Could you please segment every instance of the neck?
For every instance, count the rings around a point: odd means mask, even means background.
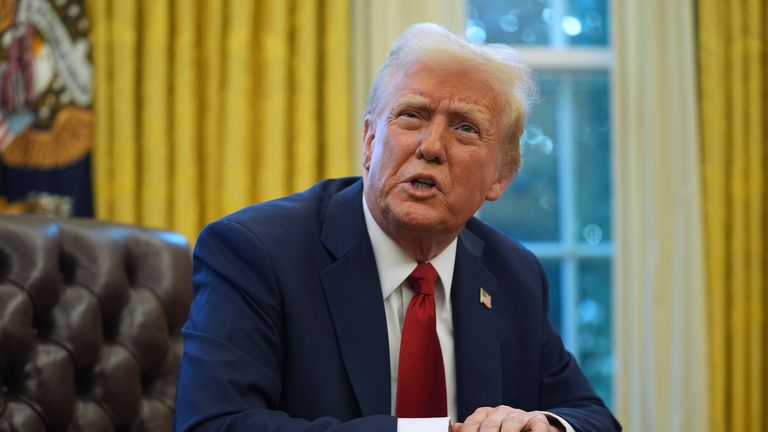
[[[377,220],[377,222],[384,232],[389,236],[412,258],[418,262],[426,262],[432,259],[438,255],[449,246],[454,239],[458,236],[458,232],[442,234],[438,234],[431,232],[414,231],[401,229],[395,230],[391,229]]]
[[[438,239],[433,238],[425,239],[419,236],[394,236],[388,233],[405,251],[413,259],[418,262],[426,262],[439,255],[456,237],[455,235],[447,236],[442,236]]]

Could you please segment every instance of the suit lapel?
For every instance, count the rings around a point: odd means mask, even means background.
[[[497,320],[494,311],[480,303],[480,288],[484,289],[493,297],[497,292],[497,283],[495,278],[487,269],[481,259],[483,244],[481,240],[465,229],[459,238],[452,291],[451,295],[452,299],[454,338],[456,365],[458,420],[462,421],[478,407],[499,405],[502,401],[502,377],[500,345]]]
[[[337,260],[321,272],[320,276],[333,322],[345,367],[359,404],[363,416],[390,413],[390,373],[388,340],[385,313],[376,264],[366,227],[362,207],[362,183],[359,182],[335,195],[329,204],[321,239]]]

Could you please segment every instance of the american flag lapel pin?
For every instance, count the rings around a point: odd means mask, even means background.
[[[492,298],[490,294],[483,288],[481,286],[480,291],[480,303],[484,305],[487,309],[491,309],[492,307]]]

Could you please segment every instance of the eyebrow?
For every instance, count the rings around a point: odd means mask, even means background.
[[[480,109],[476,104],[468,103],[460,101],[450,101],[450,109],[451,113],[468,119],[473,122],[479,123],[479,126],[483,127],[490,128],[492,124],[491,117]],[[433,108],[434,104],[424,97],[419,95],[406,95],[397,99],[393,107],[393,111],[398,111],[406,107],[412,107],[417,109],[422,108]]]
[[[394,110],[398,111],[404,107],[426,108],[430,108],[431,105],[428,99],[422,96],[416,95],[406,95],[408,96],[403,96],[397,99],[394,105]]]
[[[477,105],[460,101],[451,101],[451,111],[468,118],[474,122],[479,123],[483,127],[490,128],[492,124],[491,117],[480,109]]]

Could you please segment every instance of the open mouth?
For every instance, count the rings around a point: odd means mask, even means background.
[[[428,179],[417,178],[419,179],[415,179],[411,180],[411,185],[412,185],[417,189],[425,190],[428,189],[435,187],[435,183]]]

